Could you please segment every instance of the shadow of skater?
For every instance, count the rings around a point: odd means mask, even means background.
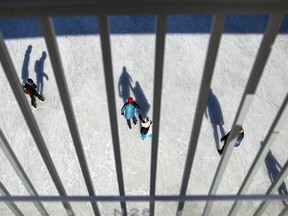
[[[271,151],[272,150],[270,150],[265,159],[265,162],[268,173],[269,178],[273,184],[274,181],[277,177],[279,173],[282,168],[282,167],[273,155]],[[288,195],[287,187],[286,186],[285,182],[283,182],[278,189],[279,196],[280,195]],[[286,207],[288,204],[288,200],[282,200],[282,202]],[[263,143],[264,142],[261,142],[261,146]]]
[[[148,103],[147,98],[146,98],[142,89],[138,81],[136,81],[135,86],[132,90],[135,97],[135,101],[139,104],[140,104],[140,108],[139,111],[144,119],[145,118],[147,117],[147,114],[150,108],[150,104]]]
[[[22,67],[22,73],[21,77],[22,79],[22,83],[26,82],[27,78],[28,80],[29,74],[29,70],[28,68],[30,60],[30,55],[32,51],[32,45],[29,45],[27,48],[26,53],[25,51],[24,59]]]
[[[38,90],[41,95],[43,95],[44,86],[43,77],[47,78],[46,79],[46,80],[50,80],[49,79],[48,75],[44,72],[44,62],[47,56],[46,52],[44,51],[43,50],[42,55],[39,60],[36,60],[34,69],[36,74],[36,79]]]
[[[219,142],[218,127],[219,127],[221,134],[221,138],[225,133],[224,129],[223,127],[224,123],[222,111],[218,100],[214,94],[213,93],[212,89],[210,89],[207,102],[207,106],[205,112],[205,116],[208,120],[208,114],[213,128],[214,137],[216,145],[216,149],[219,149],[220,147]]]
[[[132,89],[131,81],[132,83],[133,81],[131,77],[127,71],[125,66],[124,66],[121,74],[119,79],[118,86],[119,98],[120,96],[123,100],[123,103],[125,103],[128,99],[130,96],[130,89]]]

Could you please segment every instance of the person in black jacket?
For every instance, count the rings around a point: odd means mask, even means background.
[[[243,139],[244,137],[244,129],[241,127],[240,131],[237,136],[236,140],[236,144],[235,142],[234,147],[238,147]],[[228,139],[228,135],[229,137],[230,132],[229,132],[220,139],[221,143],[223,140],[224,144],[221,149],[219,149],[217,150],[220,155],[222,155],[227,141]]]
[[[37,107],[36,98],[34,97],[38,97],[41,101],[44,101],[44,97],[38,93],[37,88],[37,86],[31,78],[28,78],[25,83],[22,83],[23,88],[24,92],[30,96],[31,100],[31,105],[36,108]]]

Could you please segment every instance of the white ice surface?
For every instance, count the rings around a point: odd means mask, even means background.
[[[160,123],[160,130],[157,171],[156,194],[171,194],[178,195],[181,183],[196,106],[209,39],[209,34],[167,34],[166,43]],[[57,38],[63,65],[85,153],[96,194],[101,195],[118,195],[118,189],[107,102],[99,34],[89,36],[62,36]],[[115,92],[118,115],[116,121],[119,129],[123,172],[126,195],[149,195],[151,147],[151,139],[141,140],[138,125],[129,130],[124,119],[120,112],[124,99],[119,96],[118,85],[124,66],[133,80],[128,94],[141,101],[147,116],[152,117],[153,103],[155,34],[112,34],[111,41]],[[244,124],[245,137],[240,147],[234,149],[217,194],[236,194],[264,139],[287,92],[288,80],[288,35],[278,35]],[[88,195],[75,151],[59,95],[49,56],[44,62],[44,72],[48,74],[49,80],[44,79],[44,90],[45,102],[38,101],[38,109],[31,108],[68,195]],[[217,118],[222,112],[224,124],[222,126],[226,133],[230,130],[262,39],[262,34],[223,34],[211,87],[219,105],[214,112]],[[1,111],[0,127],[8,140],[35,187],[40,195],[58,195],[53,183],[26,124],[1,66],[0,68]],[[208,116],[204,116],[187,194],[208,194],[220,158],[216,150],[220,144],[221,132],[217,129],[218,138],[214,134],[208,109]],[[36,80],[34,69],[35,62],[47,48],[43,38],[5,40],[20,81],[24,55],[29,44],[33,46],[28,67],[30,77]],[[12,195],[29,195],[26,190],[1,151],[0,152],[1,163],[0,170],[0,180]],[[288,122],[286,122],[271,151],[275,159],[282,165],[287,161]],[[264,161],[262,166],[247,193],[264,194],[271,184]],[[175,215],[177,203],[156,203],[155,215]],[[201,215],[205,203],[201,202],[185,203],[184,215]],[[232,202],[218,202],[213,205],[211,215],[225,215],[229,212]],[[76,215],[93,215],[90,203],[71,203]],[[120,203],[99,203],[100,210],[103,215],[113,215],[116,209],[120,210]],[[66,215],[61,203],[44,203],[50,215]],[[238,215],[252,215],[260,202],[245,202]],[[284,208],[283,204],[279,200],[268,207],[264,215],[276,215]],[[27,215],[39,215],[33,204],[19,203],[19,207]],[[129,211],[145,212],[149,203],[132,203],[127,204]],[[0,203],[1,215],[12,215],[4,203]]]

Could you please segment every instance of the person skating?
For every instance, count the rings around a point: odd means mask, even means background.
[[[125,115],[124,116],[127,121],[128,126],[131,130],[131,119],[133,120],[133,124],[136,125],[137,123],[137,118],[135,116],[136,113],[141,121],[143,119],[138,111],[137,107],[139,108],[140,106],[134,101],[132,97],[129,97],[128,100],[123,106],[121,110],[121,115]]]
[[[238,134],[237,133],[236,142],[234,145],[234,147],[238,147],[243,139],[244,137],[244,128],[243,130],[242,126]],[[228,137],[230,133],[231,132],[229,132],[220,139],[221,143],[223,141],[224,144],[223,144],[222,148],[217,150],[220,155],[222,155],[224,151],[225,146],[228,139]]]
[[[44,101],[44,97],[38,93],[37,88],[37,86],[31,78],[29,78],[25,81],[27,82],[22,83],[23,88],[24,92],[30,96],[31,100],[31,105],[36,108],[37,107],[36,98],[34,97],[38,97],[41,101]]]
[[[152,138],[152,124],[153,124],[152,120],[148,119],[150,118],[146,118],[142,120],[141,123],[141,129],[140,131],[142,140],[143,140],[147,137],[145,136],[150,136],[148,137]]]

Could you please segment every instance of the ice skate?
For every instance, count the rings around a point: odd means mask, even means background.
[[[136,125],[137,123],[137,118],[134,117],[133,120],[133,124]]]
[[[31,102],[31,105],[36,108],[37,108],[37,104],[36,101],[32,101],[34,102]]]
[[[45,101],[45,99],[43,95],[40,95],[38,96],[39,100],[44,101]]]
[[[217,149],[217,150],[219,154],[220,155],[224,154],[223,153],[220,149]]]

